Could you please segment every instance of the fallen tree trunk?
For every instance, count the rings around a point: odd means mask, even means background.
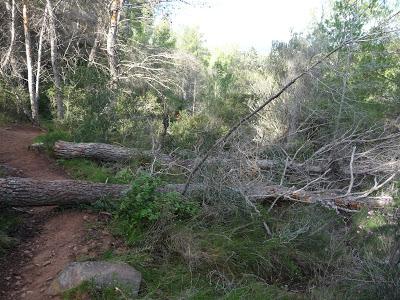
[[[127,161],[133,159],[138,159],[138,158],[151,156],[151,153],[147,151],[137,151],[139,150],[124,147],[101,143],[73,143],[69,142],[59,141],[54,144],[54,153],[57,157],[62,158],[68,159],[77,158],[85,158],[95,160],[116,162],[119,161]]]
[[[49,181],[10,177],[6,178],[0,179],[0,206],[26,207],[29,206],[70,205],[77,204],[91,204],[103,198],[111,198],[116,199],[121,197],[129,191],[130,185],[116,185],[97,183],[91,183],[82,181],[64,180]],[[251,202],[259,202],[267,200],[293,201],[310,204],[321,203],[354,210],[365,207],[372,208],[381,208],[392,203],[392,197],[359,197],[352,195],[347,195],[343,196],[330,192],[319,193],[296,190],[280,186],[270,186],[260,183],[243,193]],[[202,196],[208,191],[205,186],[194,184],[187,190],[187,195],[194,196]],[[176,192],[180,193],[185,189],[185,184],[170,184],[163,187],[159,188],[158,192]]]
[[[0,179],[0,206],[13,206],[17,207],[32,206],[68,205],[77,204],[89,204],[106,197],[118,198],[128,191],[129,186],[125,185],[115,185],[68,180],[47,181],[24,178],[9,177]]]
[[[319,204],[328,205],[334,207],[343,208],[351,210],[358,210],[364,208],[377,209],[385,207],[393,204],[393,198],[389,196],[376,196],[378,197],[361,196],[357,194],[343,195],[331,191],[315,192],[294,189],[276,185],[276,186],[257,185],[251,188],[251,192],[248,197],[254,202],[258,202],[266,200],[273,200],[277,199],[312,204],[321,203]]]
[[[55,142],[54,153],[57,157],[66,159],[79,158],[83,158],[100,161],[109,162],[115,162],[126,161],[134,159],[140,159],[150,161],[155,157],[159,159],[164,163],[169,163],[173,162],[178,166],[183,166],[189,168],[194,166],[196,162],[195,160],[175,160],[167,155],[158,154],[154,155],[151,151],[145,151],[131,148],[101,143],[76,143],[61,141]],[[304,169],[309,172],[318,173],[322,173],[326,170],[321,166],[304,166],[297,163],[290,163],[287,167],[297,169]],[[267,170],[279,166],[280,163],[272,160],[265,159],[261,160],[254,160],[257,167],[263,170]],[[231,159],[225,159],[217,158],[208,160],[210,164],[225,164],[234,163],[235,161]]]
[[[176,159],[167,155],[148,151],[101,143],[76,143],[57,141],[54,147],[54,153],[57,157],[66,159],[79,158],[83,158],[100,161],[109,162],[122,162],[132,160],[151,161],[155,158],[165,164],[169,164],[175,166],[189,168],[193,168],[199,160],[192,160],[188,159],[184,160]],[[373,167],[365,167],[356,164],[352,171],[353,175],[365,176],[379,173],[383,170],[390,173],[399,172],[400,168],[400,163],[395,161]],[[322,174],[330,168],[329,161],[323,163],[313,164],[309,164],[294,162],[287,163],[286,167],[289,172],[303,172],[311,174]],[[267,159],[255,159],[248,162],[253,163],[258,168],[265,171],[277,168],[283,168],[284,164],[283,162]],[[237,163],[237,159],[211,158],[207,160],[209,165],[233,164]],[[349,166],[341,164],[337,166],[337,170],[347,176],[351,173]],[[40,149],[41,145],[31,145],[30,149]]]

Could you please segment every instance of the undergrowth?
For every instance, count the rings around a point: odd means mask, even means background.
[[[43,128],[47,130],[47,132],[38,136],[34,138],[34,143],[43,143],[45,148],[50,154],[52,150],[55,143],[55,142],[60,141],[70,141],[74,140],[72,134],[68,131],[59,128],[51,122],[43,121],[41,124]]]
[[[1,113],[0,111],[0,126],[5,126],[13,122],[14,120],[8,115],[4,113]]]
[[[157,190],[161,185],[161,181],[148,175],[141,175],[133,181],[131,189],[124,198],[120,201],[119,206],[115,213],[115,230],[126,239],[128,243],[133,243],[137,238],[141,231],[155,225],[158,222],[164,222],[166,219],[169,222],[177,221],[178,222],[195,216],[198,210],[198,205],[196,202],[185,200],[176,192],[161,192]]]
[[[119,285],[103,287],[98,287],[94,282],[90,281],[86,281],[82,283],[82,284],[75,288],[71,289],[67,291],[62,295],[65,300],[81,299],[104,300],[132,299],[133,297],[129,291],[129,290]]]
[[[139,270],[144,278],[139,298],[146,299],[162,298],[169,299],[245,299],[251,297],[257,299],[355,299],[396,299],[400,285],[400,270],[388,265],[387,261],[400,226],[394,218],[396,207],[376,212],[365,210],[353,215],[339,215],[333,210],[318,206],[298,205],[275,207],[272,212],[267,212],[262,205],[258,205],[259,215],[246,210],[244,205],[239,205],[238,199],[233,199],[228,208],[206,200],[201,206],[199,201],[183,199],[179,194],[163,192],[161,179],[144,174],[138,175],[132,166],[103,165],[83,159],[59,160],[73,178],[101,182],[131,184],[132,188],[127,195],[118,202],[104,199],[93,205],[92,209],[111,213],[110,231],[125,240],[127,247],[123,252],[111,249],[102,255],[101,259],[126,262]],[[109,289],[102,291],[85,286],[92,299],[124,299],[117,290]],[[72,296],[66,299],[79,299]]]
[[[113,216],[109,225],[112,232],[125,240],[127,247],[124,251],[109,249],[99,259],[127,262],[143,274],[143,282],[139,296],[143,299],[336,299],[397,299],[400,285],[400,270],[387,264],[399,226],[394,217],[394,210],[377,212],[365,210],[353,215],[338,215],[335,211],[316,205],[298,205],[275,207],[272,212],[267,212],[262,205],[257,206],[260,214],[244,210],[242,206],[226,209],[206,202],[202,204],[182,198],[176,193],[160,193],[161,180],[147,175],[129,178],[133,189],[119,202],[101,201],[94,206],[106,210]],[[116,290],[108,289],[101,291],[88,289],[93,299],[124,299]]]

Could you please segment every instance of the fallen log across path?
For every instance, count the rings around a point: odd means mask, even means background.
[[[54,144],[54,153],[56,157],[65,159],[82,158],[106,162],[121,162],[135,159],[152,161],[151,160],[155,157],[163,163],[172,163],[178,166],[183,166],[187,168],[195,166],[196,160],[176,160],[168,155],[157,153],[153,154],[151,151],[141,150],[114,145],[101,143],[78,143],[59,141]],[[279,166],[279,162],[262,158],[261,160],[254,160],[257,167],[263,170],[268,170],[273,168]],[[327,170],[321,166],[306,166],[296,163],[292,163],[287,165],[290,168],[299,169],[301,168],[314,173],[322,173]],[[210,159],[209,164],[231,163],[235,160],[227,159],[215,158],[217,159]]]
[[[93,203],[105,197],[118,198],[124,195],[129,189],[129,185],[119,185],[96,183],[82,181],[66,180],[59,180],[49,181],[15,177],[9,177],[7,178],[0,178],[0,206],[13,206],[18,207],[63,205],[84,204],[88,204]]]
[[[194,167],[199,160],[181,159],[177,159],[165,154],[157,153],[147,150],[142,150],[115,145],[100,143],[78,143],[59,141],[54,144],[54,153],[56,157],[65,159],[84,158],[97,161],[110,162],[125,162],[131,160],[135,160],[151,162],[155,158],[162,163],[172,165],[170,166],[184,167],[190,169]],[[329,162],[325,161],[324,163],[312,164],[293,162],[286,163],[287,172],[304,172],[310,174],[322,174],[330,168]],[[251,159],[247,162],[252,163],[261,170],[269,170],[283,167],[283,162],[267,159]],[[353,175],[357,175],[364,176],[379,173],[379,168],[370,168],[357,164],[352,168]],[[238,161],[233,159],[215,158],[208,158],[207,165],[233,164]],[[392,173],[400,170],[400,162],[390,162],[380,168],[386,168]],[[349,165],[339,165],[337,170],[347,176],[350,175]]]
[[[59,141],[55,143],[53,151],[56,157],[66,159],[79,158],[83,158],[100,161],[109,162],[124,162],[135,159],[136,160],[147,160],[151,161],[155,156],[165,162],[169,162],[173,159],[166,155],[146,150],[140,150],[121,146],[102,143],[78,143]]]
[[[126,194],[130,189],[130,185],[123,185],[96,183],[92,183],[83,181],[65,180],[46,181],[23,178],[10,177],[8,178],[0,178],[0,207],[19,207],[63,205],[86,204],[91,204],[105,197],[115,199],[119,198]],[[292,201],[310,204],[319,203],[347,209],[355,210],[367,207],[372,209],[384,207],[393,204],[393,199],[387,196],[375,197],[365,197],[354,195],[341,195],[327,191],[322,193],[312,192],[279,186],[272,185],[270,186],[264,183],[259,183],[243,193],[250,202],[261,202],[267,200]],[[205,186],[198,184],[192,184],[187,192],[187,196],[202,196],[209,192]],[[183,184],[169,184],[158,189],[159,192],[182,192],[185,187]]]

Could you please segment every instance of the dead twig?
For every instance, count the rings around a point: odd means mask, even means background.
[[[259,107],[249,114],[240,120],[220,139],[210,147],[198,164],[194,167],[187,180],[182,195],[185,195],[191,182],[193,177],[215,149],[221,145],[224,145],[232,134],[238,130],[242,125],[246,123],[273,101],[278,98],[287,90],[301,78],[331,56],[349,43],[349,41],[347,41],[342,44],[331,51],[320,59],[291,80],[285,85],[275,94],[269,98],[265,101]]]

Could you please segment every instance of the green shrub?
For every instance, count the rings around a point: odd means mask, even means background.
[[[34,140],[35,143],[43,143],[45,147],[49,152],[53,149],[54,145],[57,141],[73,141],[72,137],[70,133],[61,129],[58,129],[50,128],[48,132],[44,134],[37,136]]]
[[[108,168],[100,166],[95,162],[86,159],[76,158],[77,159],[65,160],[61,159],[57,162],[63,166],[71,177],[78,180],[85,180],[93,182],[97,182],[104,183],[109,181],[113,176],[112,172]]]
[[[190,246],[193,257],[197,257],[199,268],[214,268],[227,283],[232,282],[236,284],[242,280],[244,274],[251,274],[256,278],[261,278],[270,284],[295,286],[300,285],[304,286],[316,280],[322,274],[330,269],[331,259],[339,256],[340,250],[332,244],[337,225],[340,220],[335,214],[326,209],[318,207],[303,207],[281,210],[274,215],[264,214],[259,217],[247,217],[239,214],[228,216],[189,227],[177,235],[174,239],[182,240],[182,235],[192,238],[185,238],[193,242]],[[266,221],[272,232],[272,236],[268,235],[263,225]],[[341,238],[337,237],[338,244]]]
[[[187,112],[183,111],[180,114],[179,119],[171,124],[170,129],[170,134],[168,143],[169,147],[173,149],[178,148],[194,150],[199,149],[204,150],[211,146],[218,138],[222,136],[226,129],[211,121],[211,119],[204,114],[192,115]]]
[[[112,119],[106,108],[108,107],[113,96],[107,85],[107,75],[95,68],[84,66],[78,66],[74,72],[67,73],[65,83],[62,88],[62,93],[65,110],[65,118],[62,123],[64,127],[71,131],[73,137],[76,141],[89,142],[102,142],[107,141],[110,126]],[[53,86],[47,90],[47,96],[50,100],[54,117],[55,113],[55,90]]]
[[[86,281],[81,284],[77,287],[66,291],[62,294],[64,300],[82,299],[103,300],[111,300],[134,299],[129,289],[119,284],[115,284],[111,286],[103,287],[96,286],[94,282],[90,281]]]
[[[89,160],[81,158],[75,158],[73,159],[59,159],[58,162],[68,173],[72,178],[79,180],[84,180],[94,182],[106,183],[121,184],[129,184],[134,180],[134,175],[130,167],[124,167],[120,169],[114,166],[114,167],[107,165],[103,165],[94,161]]]
[[[2,121],[6,121],[15,120],[21,121],[22,120],[27,121],[27,117],[24,113],[29,111],[29,97],[27,91],[21,86],[13,86],[8,82],[0,78],[0,109],[1,113],[0,118],[0,125]]]
[[[133,181],[131,190],[128,193],[121,201],[116,213],[115,218],[118,230],[130,243],[136,238],[138,230],[147,228],[162,219],[170,221],[182,220],[194,216],[198,210],[198,205],[194,202],[183,200],[178,193],[173,192],[163,193],[156,190],[161,184],[159,180],[148,175],[142,175]]]
[[[0,113],[0,126],[3,126],[8,124],[12,122],[13,121],[12,117],[11,117],[8,115],[4,113]]]

